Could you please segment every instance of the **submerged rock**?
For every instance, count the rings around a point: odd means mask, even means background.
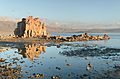
[[[60,67],[56,67],[57,70],[61,70],[61,68]]]
[[[66,66],[71,66],[71,64],[66,64]]]
[[[69,49],[71,50],[66,49],[68,50],[64,50],[61,52],[58,53],[66,56],[75,56],[79,57],[90,56],[113,56],[115,52],[116,53],[120,53],[120,49],[116,48],[112,48],[102,47],[96,47],[98,48],[94,47],[90,46],[91,47],[82,47],[84,48],[80,47],[82,48],[72,49],[73,50]],[[115,55],[116,55],[116,54],[115,53]]]

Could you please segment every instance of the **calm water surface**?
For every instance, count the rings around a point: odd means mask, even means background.
[[[6,62],[13,63],[11,66],[14,68],[17,65],[12,62],[15,62],[22,67],[21,71],[21,75],[23,75],[23,78],[21,79],[26,79],[30,76],[32,76],[38,73],[40,74],[44,74],[44,78],[42,79],[51,79],[52,76],[58,76],[62,79],[120,79],[120,33],[111,33],[107,34],[112,38],[110,40],[102,41],[96,41],[76,42],[70,42],[55,44],[56,43],[38,44],[40,43],[34,44],[28,44],[20,43],[22,44],[4,43],[0,43],[0,47],[11,47],[7,51],[0,53],[0,58],[4,58],[7,59]],[[63,33],[64,34],[53,34],[56,35],[68,36],[75,35],[71,33],[67,34]],[[102,50],[107,48],[109,48],[109,50],[106,50],[105,53],[98,53],[100,51],[104,51]],[[94,33],[90,35],[102,35],[104,34]],[[90,64],[91,65],[90,69],[88,69],[88,64]],[[15,60],[13,59],[17,57],[20,60]],[[0,64],[5,65],[3,64],[7,64],[3,62],[1,63],[0,61]],[[77,50],[78,52],[77,54],[74,50]],[[66,52],[67,50],[67,54],[62,52]],[[81,54],[81,52],[83,53],[85,54]],[[76,33],[74,34],[79,34],[77,33]]]

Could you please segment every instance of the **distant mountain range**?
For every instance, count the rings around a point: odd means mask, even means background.
[[[53,32],[89,32],[89,33],[91,32],[94,33],[92,32],[97,33],[101,32],[99,33],[104,32],[102,33],[109,32],[118,32],[116,33],[120,32],[120,23],[116,23],[106,24],[91,24],[76,22],[62,22],[54,21],[50,22],[48,21],[47,23],[48,27],[48,31]]]
[[[0,35],[7,35],[15,33],[14,32],[15,27],[16,29],[16,23],[12,21],[0,21]]]
[[[120,33],[120,28],[116,28],[114,29],[88,29],[87,31],[87,29],[83,31],[78,31],[78,33],[81,32],[94,33]]]
[[[46,21],[47,25],[47,32],[51,33],[52,32],[57,32],[61,33],[66,32],[92,32],[96,33],[97,31],[97,33],[101,32],[105,33],[108,32],[112,32],[110,33],[114,32],[118,32],[116,33],[120,32],[120,25],[119,23],[115,24],[117,23],[113,24],[89,24],[77,22],[66,22],[52,21],[48,20]],[[16,24],[19,19],[13,19],[6,17],[5,18],[3,17],[1,18],[0,16],[0,35],[5,35],[14,34],[14,30],[17,26],[17,24]]]

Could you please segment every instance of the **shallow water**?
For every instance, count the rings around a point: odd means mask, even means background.
[[[58,76],[62,79],[120,79],[120,39],[120,34],[116,33],[112,33],[107,35],[111,36],[111,39],[106,41],[96,41],[76,42],[69,42],[56,44],[52,43],[42,44],[27,44],[21,43],[23,44],[15,43],[16,44],[10,43],[0,43],[0,46],[3,47],[10,47],[9,49],[5,51],[0,53],[0,58],[4,58],[7,60],[4,62],[0,62],[1,65],[4,65],[12,63],[11,67],[15,68],[18,65],[22,66],[20,75],[24,76],[20,79],[25,79],[29,78],[34,77],[33,79],[35,79],[37,73],[42,74],[44,74],[43,78],[46,79],[51,79],[52,76]],[[97,52],[101,52],[103,49],[107,49],[108,48],[110,49],[105,51],[106,52],[99,53]],[[60,34],[66,36],[72,35],[70,34]],[[88,64],[92,65],[90,66],[92,67],[88,68],[89,67]],[[67,54],[64,54],[65,51],[67,51]],[[93,35],[97,35],[98,33],[96,34],[91,34]],[[40,79],[42,78],[41,76]],[[77,54],[76,52],[77,50]]]

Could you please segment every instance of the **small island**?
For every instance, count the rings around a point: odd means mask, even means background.
[[[14,35],[4,36],[0,36],[0,41],[3,42],[35,42],[37,41],[44,42],[42,41],[47,42],[69,42],[82,41],[86,41],[101,40],[108,40],[111,38],[106,34],[105,34],[102,36],[99,35],[95,36],[89,35],[88,33],[84,33],[79,35],[73,35],[68,37],[62,36],[53,36],[48,33],[47,32],[47,27],[46,23],[41,21],[40,18],[35,18],[32,16],[30,16],[26,18],[22,18],[22,20],[21,21],[17,23],[17,28],[15,28],[14,33]]]

